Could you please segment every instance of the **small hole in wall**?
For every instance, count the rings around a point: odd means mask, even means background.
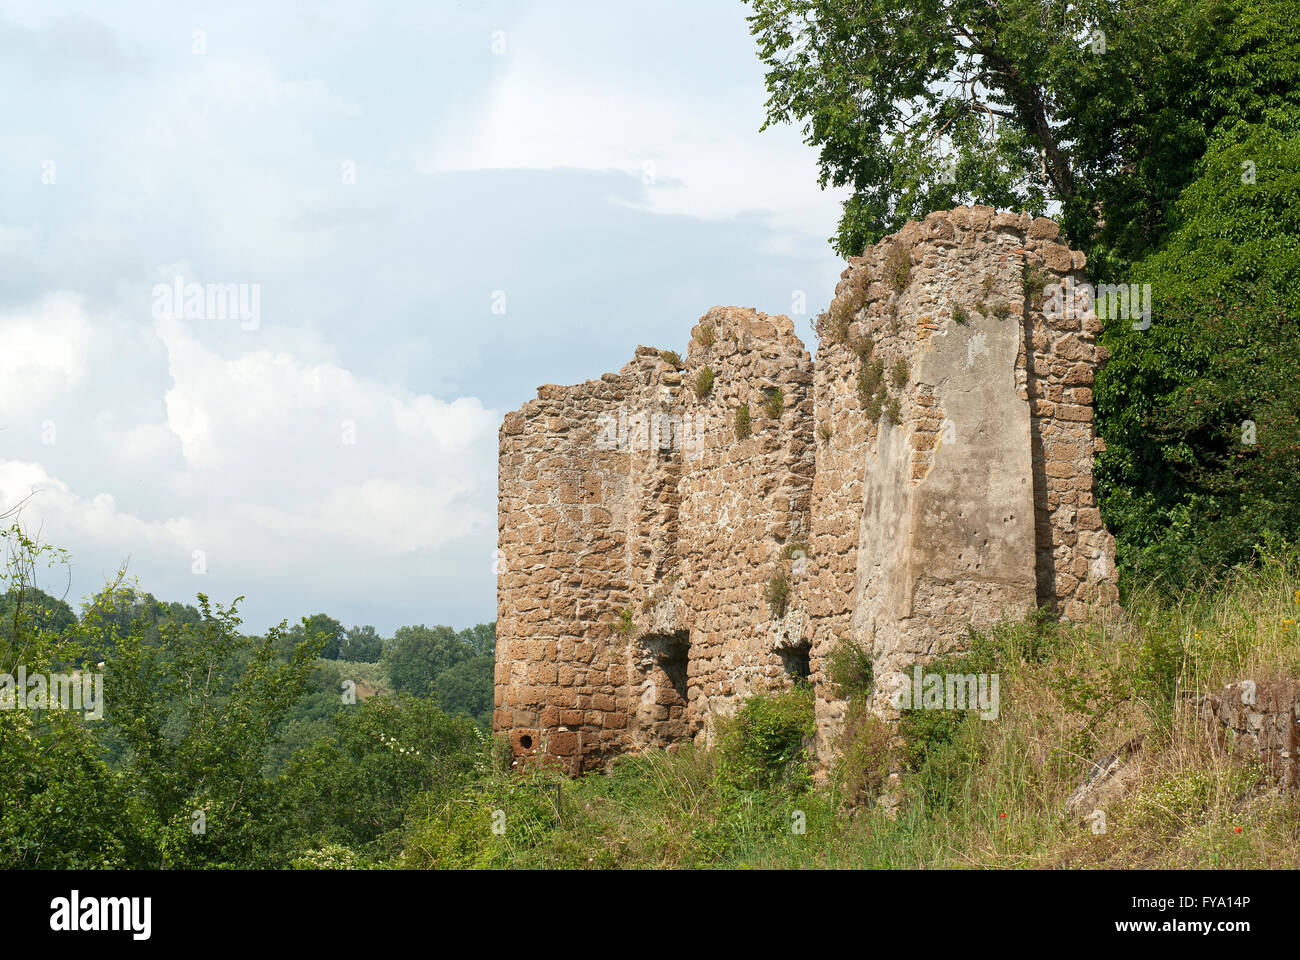
[[[531,749],[533,743],[531,735],[524,734],[519,737],[519,745],[524,749]]]
[[[795,647],[781,650],[780,653],[785,671],[791,677],[797,679],[807,679],[811,673],[810,658],[810,645],[806,642]]]

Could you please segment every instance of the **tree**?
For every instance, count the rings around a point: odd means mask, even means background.
[[[767,125],[802,121],[806,142],[819,148],[820,183],[852,187],[833,243],[840,255],[851,256],[913,218],[966,201],[1043,214],[1051,200],[1059,202],[1066,236],[1090,255],[1094,277],[1105,280],[1153,248],[1172,203],[1193,176],[1195,160],[1218,132],[1242,122],[1294,122],[1300,102],[1300,44],[1288,0],[837,0],[747,0],[755,12],[748,18],[767,72]]]
[[[346,640],[346,631],[339,621],[323,613],[319,613],[308,617],[304,617],[300,625],[295,625],[287,632],[285,640],[291,646],[296,646],[304,642],[320,639],[322,643],[320,656],[325,659],[340,659]]]
[[[53,596],[37,587],[31,585],[23,587],[12,587],[0,597],[0,631],[7,631],[10,636],[25,622],[33,628],[50,631],[56,634],[65,633],[76,625],[77,619],[69,605],[61,599]]]
[[[96,642],[87,650],[91,662],[110,659],[118,637],[125,636],[138,625],[147,644],[157,643],[159,625],[164,622],[197,623],[201,616],[194,606],[175,602],[165,603],[157,600],[153,595],[130,586],[123,586],[120,577],[117,582],[110,584],[93,596],[83,612],[82,619],[92,616],[98,625]]]
[[[130,748],[123,778],[141,815],[147,865],[157,867],[251,867],[275,865],[284,822],[288,817],[261,770],[278,724],[306,690],[309,672],[327,637],[319,631],[297,645],[287,660],[278,657],[285,625],[271,629],[263,639],[240,635],[235,606],[214,609],[206,596],[199,594],[200,623],[163,623],[156,646],[145,644],[138,624],[119,642],[106,670],[105,685],[109,722]]]
[[[294,811],[292,827],[298,847],[338,842],[352,849],[374,847],[382,838],[401,827],[407,807],[416,796],[427,791],[456,791],[473,767],[486,741],[467,718],[446,716],[433,702],[400,696],[368,700],[336,715],[334,732],[295,756],[280,782],[286,806]]]
[[[379,661],[382,653],[384,642],[372,625],[356,626],[345,632],[340,658],[347,661],[372,663]]]
[[[19,707],[16,699],[0,713],[0,868],[83,869],[131,866],[137,850],[131,807],[119,781],[106,764],[103,751],[89,728],[95,723],[72,710]],[[96,614],[80,624],[69,610],[35,585],[41,566],[63,562],[65,555],[27,535],[18,525],[0,531],[6,562],[0,570],[0,584],[8,588],[2,596],[5,629],[0,632],[0,673],[13,678],[21,664],[28,676],[66,671],[69,664],[81,662],[97,631]]]
[[[461,641],[453,628],[439,625],[431,628],[422,625],[400,627],[396,632],[383,658],[391,683],[396,691],[419,697],[427,697],[435,693],[437,677],[451,667],[469,658],[473,651]]]
[[[496,645],[496,631],[495,622],[483,623],[462,630],[458,636],[462,643],[466,645],[475,656],[494,656]]]
[[[1117,538],[1117,559],[1133,573],[1180,586],[1252,557],[1258,551],[1300,541],[1300,355],[1300,135],[1261,126],[1225,135],[1213,146],[1175,208],[1172,233],[1160,250],[1134,266],[1135,279],[1151,284],[1153,307],[1150,329],[1136,330],[1128,320],[1107,323],[1102,340],[1113,356],[1096,378],[1097,405],[1107,446],[1097,466],[1103,516]]]
[[[494,658],[490,656],[477,656],[456,664],[441,673],[434,684],[439,705],[447,714],[472,717],[484,730],[490,728],[494,703]]]

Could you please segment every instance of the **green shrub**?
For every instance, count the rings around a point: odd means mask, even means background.
[[[909,367],[906,359],[900,357],[892,366],[890,372],[890,381],[892,386],[896,389],[901,389],[907,382],[909,375]]]
[[[785,616],[792,590],[791,583],[783,565],[770,578],[764,589],[764,598],[768,604],[772,616],[778,619]]]
[[[735,433],[737,440],[743,440],[752,435],[752,428],[749,407],[745,404],[737,408],[734,423]]]
[[[883,401],[885,395],[884,374],[884,365],[883,360],[876,358],[861,364],[858,377],[857,386],[858,398],[864,409],[871,407],[874,403],[877,408]],[[878,410],[875,416],[868,415],[868,419],[873,421],[879,417]]]
[[[413,804],[403,833],[399,865],[409,869],[480,869],[530,866],[530,859],[540,853],[549,866],[578,866],[586,863],[555,863],[564,853],[557,846],[566,796],[574,786],[552,770],[532,768],[522,773],[482,770],[477,780],[458,792],[432,791],[423,795]]]
[[[702,399],[710,393],[713,387],[715,376],[711,368],[705,367],[700,371],[695,380],[694,389],[697,399]]]
[[[1048,276],[1039,267],[1035,266],[1026,269],[1023,275],[1023,289],[1024,295],[1034,309],[1042,308],[1043,303],[1043,296],[1049,280]]]
[[[676,369],[680,370],[683,366],[682,359],[678,352],[669,350],[665,350],[660,352],[659,356],[664,362],[668,363]]]
[[[780,387],[773,387],[764,390],[763,408],[768,417],[774,419],[779,418],[784,409],[784,394]]]
[[[446,716],[432,701],[400,696],[371,698],[336,716],[334,733],[294,756],[281,780],[286,805],[294,812],[288,824],[301,833],[299,848],[321,849],[326,844],[341,844],[361,854],[378,849],[379,844],[402,825],[408,804],[423,791],[458,788],[472,775],[486,739],[470,718]]]
[[[1103,518],[1117,540],[1117,559],[1135,583],[1159,579],[1172,590],[1213,577],[1232,566],[1300,540],[1300,362],[1300,203],[1300,133],[1242,128],[1238,142],[1219,141],[1202,160],[1199,177],[1186,188],[1178,202],[1172,232],[1158,251],[1136,264],[1128,281],[1151,284],[1150,327],[1135,330],[1132,318],[1106,321],[1101,340],[1113,356],[1095,378],[1097,416],[1107,449],[1098,457],[1097,472]]]
[[[864,701],[869,698],[874,686],[874,665],[869,651],[857,643],[846,638],[841,638],[835,642],[828,653],[825,662],[825,674],[840,698]]]
[[[827,311],[819,316],[813,324],[814,330],[821,341],[829,344],[844,343],[848,338],[850,324],[865,304],[871,278],[865,269],[858,267],[851,270],[846,291],[833,299]]]
[[[833,764],[834,781],[839,786],[844,800],[851,805],[867,802],[880,793],[891,772],[891,734],[887,724],[868,710],[865,704],[855,702],[850,705],[839,740],[838,749]]]
[[[704,348],[710,348],[716,343],[716,332],[714,327],[710,322],[700,324],[696,339]]]
[[[809,769],[811,757],[805,743],[815,732],[813,691],[810,685],[801,682],[786,691],[749,697],[734,717],[718,721],[718,778],[724,786],[741,790],[804,789],[810,782]]]
[[[861,363],[866,363],[869,359],[874,349],[874,339],[869,335],[864,335],[852,339],[848,345],[851,351]]]
[[[886,258],[884,270],[886,278],[893,289],[897,292],[902,292],[906,287],[910,278],[911,260],[911,249],[901,243],[896,243],[891,246]]]

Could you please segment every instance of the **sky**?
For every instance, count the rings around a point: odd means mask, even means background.
[[[116,3],[0,2],[0,513],[21,504],[22,526],[68,552],[68,566],[43,572],[41,585],[77,608],[124,564],[139,586],[168,601],[235,600],[250,632],[319,612],[387,634],[404,623],[466,625],[495,619],[496,458],[499,423],[545,383],[577,383],[619,369],[641,344],[684,351],[691,326],[714,304],[788,314],[809,343],[809,318],[827,306],[842,265],[829,246],[843,195],[817,187],[816,153],[790,125],[761,132],[766,94],[743,2],[671,0],[653,6],[578,2]]]

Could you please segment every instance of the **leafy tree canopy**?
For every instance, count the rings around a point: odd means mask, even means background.
[[[800,122],[807,142],[819,148],[820,183],[852,188],[833,245],[845,257],[933,210],[974,202],[1042,214],[1057,200],[1066,235],[1090,255],[1094,277],[1103,281],[1149,251],[1160,235],[1173,203],[1194,175],[1195,162],[1216,133],[1240,123],[1294,124],[1300,109],[1300,39],[1289,0],[747,0],[769,93],[765,125]]]
[[[1117,541],[1120,562],[1140,577],[1161,576],[1173,587],[1250,558],[1258,550],[1300,540],[1300,353],[1300,134],[1259,126],[1225,135],[1203,159],[1200,176],[1183,192],[1172,219],[1173,229],[1164,247],[1133,267],[1136,280],[1151,284],[1153,305],[1151,328],[1137,331],[1126,321],[1108,323],[1102,337],[1113,356],[1097,377],[1097,402],[1108,448],[1097,460],[1102,507]]]

